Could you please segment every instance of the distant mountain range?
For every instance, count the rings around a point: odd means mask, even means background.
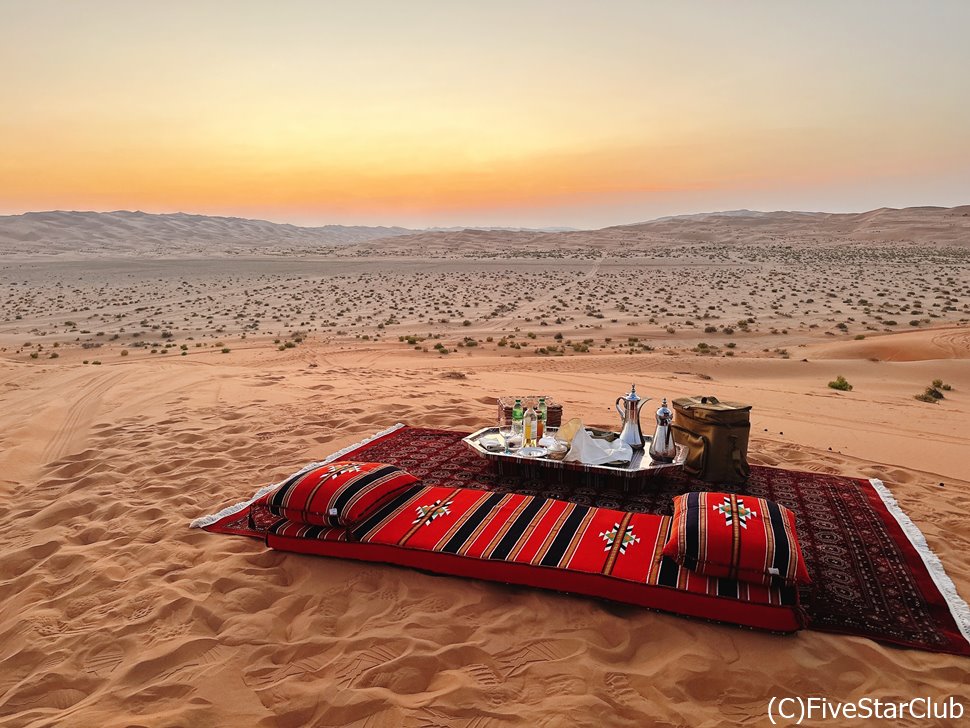
[[[205,252],[215,248],[223,252],[266,252],[266,248],[309,248],[348,245],[379,239],[425,232],[451,232],[465,230],[461,227],[419,230],[400,227],[331,225],[308,227],[251,219],[179,213],[154,214],[137,211],[94,212],[84,211],[45,211],[0,217],[0,252],[34,252],[47,254],[75,252],[126,253],[135,248],[138,252],[165,253],[167,248],[174,247],[185,253],[187,248]],[[521,232],[529,229],[488,227],[481,230]],[[570,228],[551,228],[540,232],[563,231]]]
[[[939,244],[970,245],[970,206],[947,208],[938,207],[882,208],[862,213],[841,213],[737,210],[662,217],[650,221],[586,231],[563,228],[531,229],[498,227],[411,229],[406,228],[332,225],[307,227],[258,220],[179,213],[163,214],[123,211],[102,213],[66,211],[35,212],[0,217],[0,255],[142,255],[152,257],[204,255],[271,255],[324,252],[333,248],[360,245],[370,248],[395,238],[395,248],[434,251],[511,244],[542,248],[598,246],[627,242],[642,244],[732,242],[748,243],[807,242],[897,242],[918,241]]]
[[[844,219],[848,220],[878,217],[893,217],[919,215],[930,215],[946,213],[964,214],[970,211],[970,206],[955,207],[951,208],[935,206],[920,206],[918,207],[896,208],[884,207],[861,213],[837,213],[802,211],[756,211],[745,209],[683,214],[660,217],[631,225],[643,225],[671,221],[694,221],[721,218],[746,218],[750,219],[781,218]],[[629,225],[616,226],[625,227]]]

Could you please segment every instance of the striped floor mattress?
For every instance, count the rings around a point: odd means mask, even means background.
[[[434,573],[538,587],[632,604],[679,614],[779,632],[794,632],[805,625],[796,588],[768,586],[699,575],[660,555],[672,527],[671,517],[601,508],[536,496],[417,484],[410,487],[352,528],[310,525],[285,518],[278,519],[266,530],[267,545],[278,550],[400,565]]]

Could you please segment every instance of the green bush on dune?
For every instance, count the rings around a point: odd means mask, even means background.
[[[941,379],[934,379],[931,384],[923,393],[914,395],[914,398],[919,401],[929,403],[937,403],[944,398],[943,391],[952,391],[952,386],[943,382]]]
[[[836,379],[828,383],[828,387],[840,391],[852,391],[853,387],[841,374]]]

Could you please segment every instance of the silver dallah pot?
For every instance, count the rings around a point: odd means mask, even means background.
[[[645,443],[640,424],[640,414],[642,410],[642,404],[650,400],[649,398],[643,399],[637,395],[634,384],[628,394],[617,398],[615,405],[621,417],[622,427],[619,439],[629,445],[635,450],[643,449]]]
[[[673,462],[676,456],[676,448],[671,427],[674,413],[668,408],[666,398],[664,398],[661,406],[656,413],[657,426],[649,450],[649,455],[654,462]]]

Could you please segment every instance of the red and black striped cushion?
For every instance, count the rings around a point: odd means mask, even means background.
[[[674,498],[673,528],[663,551],[664,555],[673,559],[686,568],[708,576],[727,578],[768,585],[793,585],[810,583],[795,529],[795,515],[788,509],[767,499],[717,492],[692,492]]]
[[[426,486],[417,483],[400,492],[351,529],[307,526],[280,519],[269,527],[266,539],[270,548],[404,565],[428,571],[534,586],[601,597],[701,617],[780,631],[793,631],[803,627],[797,589],[703,575],[683,567],[661,554],[673,524],[670,516],[625,512],[539,497],[450,486]]]
[[[291,478],[274,491],[258,500],[252,507],[266,509],[270,513],[301,524],[334,527],[352,527],[419,479],[396,467],[379,463],[368,463],[341,461],[329,463]]]

